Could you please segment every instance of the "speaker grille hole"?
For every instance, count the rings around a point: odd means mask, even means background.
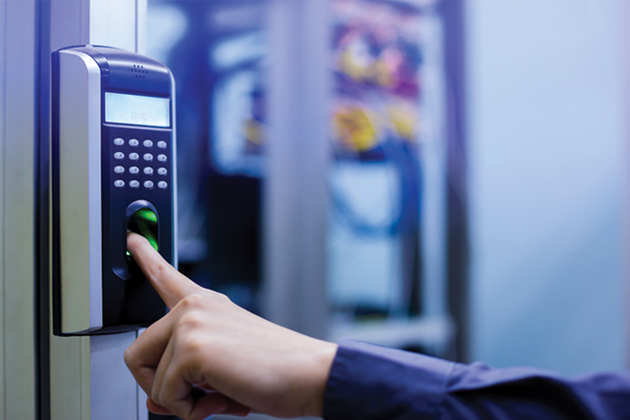
[[[134,73],[136,78],[146,78],[146,74],[150,73],[149,72],[148,70],[144,70],[144,66],[142,65],[137,64],[133,64],[133,67],[131,68],[131,72]]]

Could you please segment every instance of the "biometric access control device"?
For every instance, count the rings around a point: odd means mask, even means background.
[[[165,314],[166,307],[127,251],[126,232],[131,231],[144,235],[149,242],[169,263],[176,266],[176,206],[175,89],[172,74],[162,63],[144,56],[115,48],[86,45],[61,49],[52,53],[52,116],[51,168],[53,333],[57,335],[81,335],[120,332],[147,326]]]

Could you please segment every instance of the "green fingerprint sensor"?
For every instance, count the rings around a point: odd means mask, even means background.
[[[158,220],[155,212],[147,208],[141,208],[134,213],[129,220],[127,227],[129,231],[142,235],[146,238],[156,251],[158,251]],[[132,257],[128,250],[125,254],[129,257]]]

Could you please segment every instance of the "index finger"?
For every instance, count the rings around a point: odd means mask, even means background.
[[[129,251],[153,287],[158,293],[169,309],[171,309],[180,301],[187,296],[199,292],[204,289],[180,273],[172,266],[162,258],[162,257],[143,236],[135,233],[128,233],[127,240],[127,246]]]

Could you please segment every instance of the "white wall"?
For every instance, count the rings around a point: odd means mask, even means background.
[[[472,357],[496,366],[533,365],[574,373],[598,369],[615,369],[625,367],[624,283],[626,278],[623,228],[627,185],[623,90],[623,0],[472,0],[466,3],[468,48],[470,193],[472,310]]]

